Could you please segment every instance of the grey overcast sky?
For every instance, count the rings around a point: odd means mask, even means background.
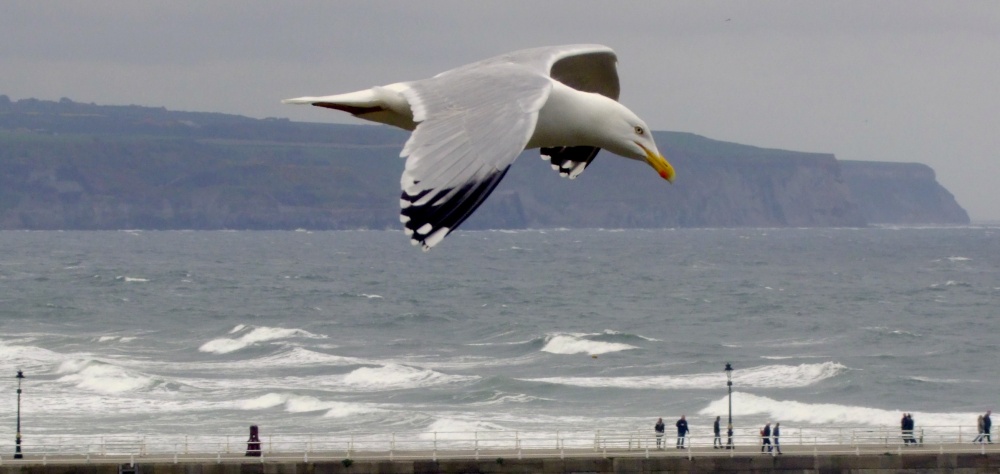
[[[266,1],[262,0],[44,1],[7,0],[0,3],[0,93],[12,98],[69,99],[106,105],[162,106],[174,110],[223,112],[258,117],[285,117],[298,121],[355,123],[351,117],[319,108],[281,105],[281,98],[340,93],[426,76],[475,60],[526,47],[574,43],[602,43],[618,51],[623,102],[657,130],[683,131],[756,146],[835,154],[839,159],[926,163],[975,220],[1000,220],[1000,1],[806,1],[516,1]]]

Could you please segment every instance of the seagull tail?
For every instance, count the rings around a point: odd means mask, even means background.
[[[415,127],[409,105],[399,92],[401,85],[394,84],[389,86],[379,87],[343,94],[313,97],[309,96],[282,100],[283,104],[307,104],[346,112],[363,119],[394,126],[412,131]]]

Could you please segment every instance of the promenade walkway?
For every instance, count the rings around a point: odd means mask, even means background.
[[[14,459],[11,450],[0,456],[0,466],[117,464],[145,464],[302,463],[351,460],[356,461],[406,461],[485,460],[627,458],[728,458],[767,457],[896,456],[963,454],[1000,457],[1000,445],[969,443],[926,444],[914,446],[869,444],[842,445],[838,444],[808,445],[789,444],[781,446],[782,455],[775,451],[762,453],[759,445],[739,446],[731,450],[701,446],[688,449],[677,449],[672,445],[664,449],[607,447],[603,448],[541,448],[521,449],[484,447],[476,450],[463,449],[361,450],[265,451],[260,457],[247,457],[244,452],[209,451],[128,453],[40,453],[24,452],[22,459]]]

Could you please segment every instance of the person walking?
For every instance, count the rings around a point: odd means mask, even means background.
[[[663,449],[662,442],[663,444],[663,438],[665,431],[665,425],[662,419],[660,417],[654,427],[656,440],[656,449]]]
[[[991,435],[991,425],[992,425],[990,416],[991,414],[991,410],[987,410],[987,411],[983,418],[983,432],[985,441],[992,444]]]
[[[677,442],[676,449],[681,449],[685,448],[684,443],[686,437],[689,432],[688,423],[684,415],[683,414],[676,424],[677,430]]]
[[[984,416],[980,414],[977,418],[977,437],[973,441],[973,443],[979,443],[983,442],[984,438]]]
[[[762,454],[765,450],[765,446],[767,448],[767,452],[772,452],[772,448],[770,440],[771,432],[770,422],[767,422],[763,429],[761,431],[761,435],[762,443],[761,450]]]
[[[780,448],[779,440],[780,432],[780,422],[776,422],[772,434],[773,441],[773,445],[775,450],[778,455],[782,454]]]
[[[713,426],[714,434],[713,449],[719,449],[723,448],[721,437],[721,429],[720,424],[721,416],[717,416]]]

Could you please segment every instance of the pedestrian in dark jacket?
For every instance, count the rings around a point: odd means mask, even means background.
[[[656,439],[656,445],[657,449],[663,449],[662,445],[665,429],[665,425],[660,417],[654,427]]]
[[[761,452],[764,452],[766,446],[768,452],[772,452],[772,448],[770,440],[771,432],[770,422],[767,422],[765,426],[761,432],[762,443]]]
[[[676,424],[677,430],[677,449],[684,449],[684,444],[685,438],[689,432],[688,424],[684,415],[683,414]]]
[[[775,425],[772,433],[773,441],[774,448],[777,454],[782,454],[780,448],[779,440],[780,432],[780,423],[775,423]]]
[[[984,438],[987,442],[992,444],[990,433],[992,423],[990,418],[991,410],[988,410],[983,418],[983,428]]]
[[[717,416],[713,426],[715,438],[713,442],[713,449],[720,449],[723,447],[721,439],[721,429],[720,424],[721,416]]]

